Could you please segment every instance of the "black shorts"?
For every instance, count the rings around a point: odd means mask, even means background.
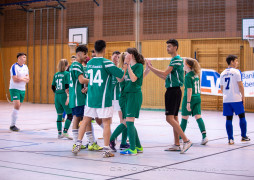
[[[171,115],[178,116],[178,114],[180,106],[182,96],[182,92],[180,88],[181,87],[170,87],[172,88],[167,88],[165,95],[165,115]]]
[[[77,106],[73,108],[72,109],[72,115],[78,117],[83,117],[84,115],[84,105],[80,106]]]

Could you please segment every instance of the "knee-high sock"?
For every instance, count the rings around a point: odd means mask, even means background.
[[[92,132],[93,142],[96,142],[95,137],[94,129],[93,124],[92,122],[91,124],[91,128]],[[88,141],[90,141],[89,139]]]
[[[65,121],[64,130],[64,131],[62,132],[67,133],[72,121],[68,119]]]
[[[246,137],[247,129],[247,122],[245,118],[245,117],[241,118],[240,119],[240,123],[241,135],[242,137]]]
[[[94,139],[92,131],[87,131],[86,134],[87,140],[88,140],[90,145],[91,145],[95,142]]]
[[[76,144],[78,137],[78,129],[72,129],[73,136],[73,140],[74,144]]]
[[[202,134],[202,135],[203,140],[206,136],[206,131],[204,122],[202,118],[200,118],[196,120],[198,124],[200,131]]]
[[[228,136],[228,139],[234,139],[233,136],[233,129],[232,120],[226,120],[226,128]]]
[[[139,138],[136,128],[135,127],[136,139],[136,147],[141,148],[141,144]]]
[[[15,109],[14,108],[11,116],[12,117],[11,126],[15,126],[17,119],[19,110]]]
[[[127,143],[127,128],[125,128],[122,132],[122,136],[121,143],[122,145],[126,145]]]
[[[125,125],[121,123],[121,124],[117,126],[117,127],[112,134],[110,138],[110,141],[112,141],[116,139],[125,129],[127,130],[126,126]]]
[[[184,133],[185,131],[187,126],[188,120],[182,118],[181,123],[180,125],[182,130],[183,130]],[[180,137],[179,135],[179,139],[183,139]]]
[[[58,134],[62,134],[62,115],[58,115],[57,118],[57,124]]]
[[[129,139],[130,144],[130,148],[131,150],[135,150],[136,148],[136,134],[135,129],[134,122],[126,122],[127,126],[127,132]]]

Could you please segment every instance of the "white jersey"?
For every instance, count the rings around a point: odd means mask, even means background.
[[[223,103],[236,102],[241,102],[242,100],[242,96],[239,89],[238,82],[242,81],[241,74],[240,70],[233,68],[227,68],[221,73],[220,78],[220,85],[223,86]]]
[[[10,80],[10,84],[9,89],[15,89],[24,91],[26,88],[26,82],[22,81],[23,82],[14,82],[12,76],[16,76],[20,78],[22,78],[29,74],[29,71],[27,65],[23,64],[21,67],[18,63],[16,63],[12,65],[10,71],[10,76],[11,76]]]

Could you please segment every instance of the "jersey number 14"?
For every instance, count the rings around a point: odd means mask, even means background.
[[[97,70],[95,75],[93,78],[93,69],[89,69],[91,70],[88,70],[88,72],[90,76],[89,82],[91,86],[95,83],[97,83],[99,87],[100,87],[103,82],[103,80],[101,78],[101,70]]]

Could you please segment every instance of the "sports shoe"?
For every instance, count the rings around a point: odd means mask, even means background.
[[[81,149],[85,149],[88,148],[88,144],[86,145],[81,145]]]
[[[70,140],[73,140],[72,136],[71,138],[68,133],[63,133],[63,135],[62,136]]]
[[[125,150],[120,152],[121,155],[137,155],[137,149],[134,150],[128,149]]]
[[[58,134],[58,139],[62,139],[63,137],[63,135],[62,134]]]
[[[62,122],[65,122],[65,118],[62,118]]]
[[[241,141],[250,141],[250,139],[247,135],[246,137],[242,137]]]
[[[103,154],[103,158],[105,158],[114,157],[115,155],[111,152],[110,151],[110,150],[103,152],[102,156]]]
[[[136,147],[137,153],[143,153],[143,148],[142,146],[139,148],[140,147]]]
[[[100,147],[95,141],[92,145],[88,145],[88,150],[91,151],[98,151],[103,149],[103,147]]]
[[[206,145],[208,142],[208,138],[206,137],[202,139],[201,144],[202,145]]]
[[[10,126],[10,130],[16,132],[20,131],[19,127],[18,129],[14,124],[14,126]]]
[[[81,149],[81,145],[79,143],[78,145],[74,144],[73,147],[72,153],[77,154],[78,154],[78,153]]]
[[[234,143],[234,140],[233,139],[229,139],[229,140],[228,144],[231,145],[235,144]]]
[[[192,142],[190,140],[186,142],[184,142],[183,147],[180,153],[181,154],[185,153],[192,145]]]
[[[120,150],[124,150],[129,148],[130,146],[127,142],[125,145],[121,144],[120,145]]]
[[[165,149],[164,151],[181,151],[181,149],[180,145],[178,146],[174,144],[174,145],[171,146]]]
[[[110,140],[109,147],[110,147],[112,151],[117,152],[116,147],[115,149],[116,144],[114,140],[112,140],[111,142]]]

